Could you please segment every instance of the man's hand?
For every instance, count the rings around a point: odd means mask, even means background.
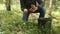
[[[37,7],[33,4],[31,4],[31,6],[30,10],[33,12],[34,12],[39,8]]]
[[[24,13],[27,13],[28,11],[29,10],[25,8],[24,11]]]

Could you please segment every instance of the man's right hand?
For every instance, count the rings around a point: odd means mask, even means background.
[[[29,10],[25,8],[23,11],[25,13],[29,12],[27,11]]]
[[[31,6],[30,11],[34,12],[39,9],[38,8],[38,7],[33,4],[31,4]]]

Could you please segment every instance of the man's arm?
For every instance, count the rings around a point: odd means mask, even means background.
[[[23,11],[25,8],[25,3],[24,5],[25,0],[20,0],[21,8]]]
[[[31,4],[31,8],[29,10],[33,12],[34,12],[39,8],[37,7],[33,4]]]
[[[41,0],[35,0],[37,1],[39,5],[38,4],[38,8],[42,8],[43,6],[43,1]]]

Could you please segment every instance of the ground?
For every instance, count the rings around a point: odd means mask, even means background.
[[[39,33],[37,32],[41,30],[38,30],[37,26],[38,28],[37,23],[39,23],[35,21],[37,20],[32,20],[30,21],[29,19],[29,22],[24,22],[20,19],[22,19],[22,11],[20,9],[18,4],[17,6],[19,7],[15,7],[16,5],[12,5],[12,11],[6,11],[5,8],[2,8],[6,6],[3,5],[3,7],[0,7],[0,34],[36,34]],[[60,12],[58,11],[52,11],[52,16],[56,17],[56,19],[53,19],[52,22],[52,34],[60,34]],[[31,18],[31,17],[32,16],[28,17]],[[2,5],[1,4],[1,6],[2,6]],[[3,10],[2,11],[2,9],[3,9]]]

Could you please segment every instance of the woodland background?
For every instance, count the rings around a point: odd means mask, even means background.
[[[39,14],[38,13],[35,13],[35,14],[32,13],[32,14],[30,14],[30,16],[29,16],[29,21],[28,22],[24,22],[21,20],[22,19],[22,12],[20,7],[22,6],[20,5],[20,0],[0,0],[0,34],[37,34],[38,32],[37,26],[36,26],[38,22],[37,22],[37,20],[34,20],[35,18],[38,18],[38,17],[35,17],[35,16],[39,16]],[[49,10],[52,12],[51,15],[56,18],[53,18],[53,20],[52,20],[52,25],[51,25],[52,26],[52,34],[60,34],[60,0],[46,0],[44,1],[45,2],[45,7],[46,7],[46,16],[45,17],[49,17],[49,16],[47,16],[49,12]],[[52,7],[49,9],[50,6]],[[50,3],[52,3],[51,5]],[[36,15],[34,16],[34,15]],[[34,18],[32,19],[32,18]]]

